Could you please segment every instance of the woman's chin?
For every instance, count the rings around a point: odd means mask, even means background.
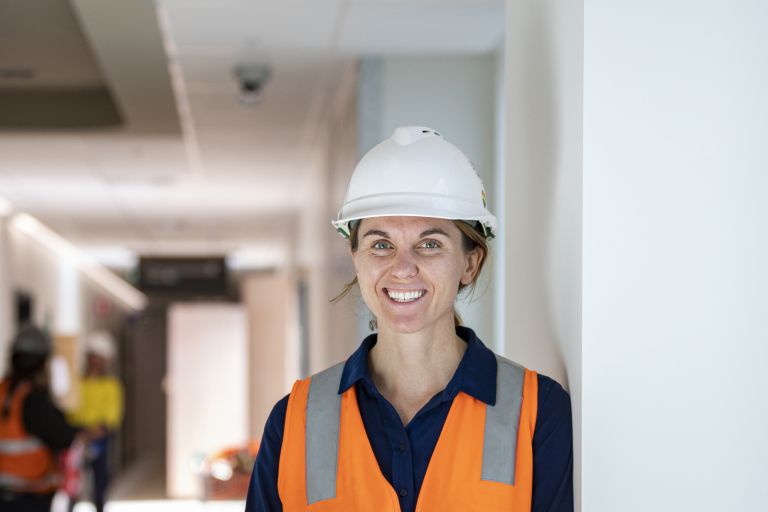
[[[383,315],[377,318],[377,324],[379,332],[385,331],[400,334],[412,334],[433,329],[441,323],[439,320],[425,318],[424,315]],[[453,326],[453,320],[451,315],[450,321]]]

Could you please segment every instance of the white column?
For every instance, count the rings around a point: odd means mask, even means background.
[[[768,489],[765,482],[768,453],[768,275],[768,61],[768,3],[756,1],[703,2],[679,1],[586,1],[584,24],[584,245],[583,449],[584,511],[755,511],[767,509]]]
[[[768,500],[764,466],[768,455],[768,402],[763,395],[768,388],[768,227],[768,153],[765,142],[768,125],[767,5],[762,2],[571,2],[512,0],[507,1],[508,150],[507,201],[508,294],[510,356],[540,369],[556,368],[561,357],[574,406],[576,508],[591,511],[763,510]]]
[[[76,336],[81,332],[82,315],[81,304],[83,294],[81,290],[82,282],[82,276],[76,266],[71,260],[59,257],[54,263],[57,267],[57,281],[56,286],[57,292],[55,304],[53,332],[57,335]]]

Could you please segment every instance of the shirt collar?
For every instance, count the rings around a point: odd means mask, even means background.
[[[473,397],[489,405],[495,405],[497,363],[494,353],[481,342],[472,329],[460,326],[456,328],[457,335],[467,343],[467,349],[454,374],[445,389],[444,394],[445,399],[451,399],[460,391],[464,392]],[[368,354],[377,341],[377,334],[371,334],[364,339],[359,347],[346,361],[343,371],[338,391],[340,395],[359,380],[368,385],[373,385],[368,366]]]

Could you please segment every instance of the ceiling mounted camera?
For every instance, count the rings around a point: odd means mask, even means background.
[[[268,81],[271,73],[269,67],[265,65],[242,65],[235,68],[235,76],[237,77],[239,85],[239,99],[241,103],[252,105],[258,103],[262,98],[265,85]]]

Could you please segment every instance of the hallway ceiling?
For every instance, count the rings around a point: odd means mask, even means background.
[[[91,246],[119,245],[143,254],[220,253],[251,245],[290,244],[303,207],[312,200],[311,187],[296,187],[322,169],[323,136],[330,110],[350,92],[358,57],[372,55],[483,53],[496,49],[502,38],[504,1],[498,0],[145,0],[72,0],[71,5],[97,65],[88,66],[82,55],[71,57],[70,69],[80,68],[83,79],[106,82],[126,124],[119,128],[57,131],[0,131],[0,194],[19,210],[29,212],[77,244]],[[50,49],[68,36],[54,30],[16,33],[14,37],[35,38],[38,52],[26,49],[19,40],[0,41],[0,94],[20,81],[9,70],[35,66],[42,71],[63,68]],[[239,101],[239,85],[234,69],[243,65],[267,65],[271,73],[260,102],[249,106]],[[55,0],[0,1],[0,14],[15,9],[20,17],[42,14]]]

